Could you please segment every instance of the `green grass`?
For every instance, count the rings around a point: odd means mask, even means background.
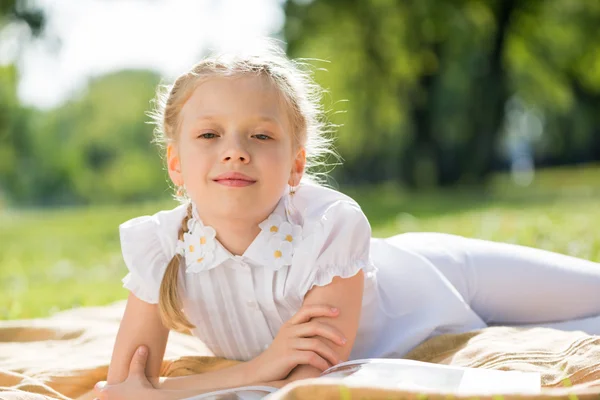
[[[120,288],[120,279],[126,272],[120,253],[118,231],[118,225],[125,220],[139,215],[152,213],[162,206],[168,207],[170,203],[106,207],[77,208],[56,210],[6,211],[0,215],[0,241],[2,248],[0,252],[0,318],[27,318],[47,315],[56,310],[70,308],[74,306],[104,304],[126,297],[126,291]]]
[[[450,191],[436,191],[412,195],[393,185],[341,189],[358,201],[371,221],[374,236],[386,236],[409,231],[436,231],[533,246],[593,260],[600,261],[600,165],[580,168],[566,168],[540,172],[531,186],[523,188],[513,185],[507,175],[498,175],[485,190],[464,188]],[[119,250],[118,225],[127,219],[175,205],[168,202],[124,206],[39,210],[0,210],[0,319],[28,318],[45,316],[57,310],[78,306],[106,304],[126,297],[127,293],[121,286],[120,280],[126,273]]]

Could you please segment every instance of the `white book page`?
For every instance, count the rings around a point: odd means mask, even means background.
[[[486,394],[499,393],[540,394],[541,390],[541,377],[539,373],[527,373],[516,371],[502,371],[479,369],[467,369],[464,374],[459,388],[457,393],[464,394]]]
[[[339,364],[327,370],[320,376],[324,379],[332,379],[341,380],[343,384],[351,387],[355,386],[402,390],[448,393],[459,395],[484,394],[506,394],[510,393],[529,394],[539,394],[541,390],[541,378],[539,373],[468,368],[400,359],[368,359],[350,361]],[[259,400],[276,391],[276,388],[264,386],[249,386],[218,391],[190,397],[184,400]]]
[[[249,386],[245,387],[241,387],[221,390],[194,396],[184,399],[185,400],[257,400],[262,399],[271,393],[276,392],[277,388],[266,386]]]
[[[336,365],[323,373],[323,378],[341,378],[346,385],[353,386],[368,386],[382,388],[409,390],[422,390],[457,394],[490,393],[508,393],[539,394],[541,389],[541,378],[539,373],[495,370],[468,368],[399,359],[370,359],[351,361]]]

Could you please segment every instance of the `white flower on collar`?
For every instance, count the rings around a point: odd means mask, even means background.
[[[272,214],[263,222],[258,226],[264,231],[271,235],[278,237],[282,241],[287,241],[293,244],[294,248],[298,245],[302,238],[302,227],[299,225],[294,225],[276,214]]]
[[[279,237],[275,236],[270,239],[270,240],[267,246],[268,250],[267,259],[276,271],[282,267],[282,266],[291,265],[294,251],[294,249],[291,242],[285,240],[281,240]]]
[[[286,221],[280,224],[279,229],[276,235],[281,241],[286,241],[291,243],[294,249],[298,246],[302,239],[302,227],[298,225],[293,225]]]
[[[268,219],[259,224],[259,227],[264,231],[273,235],[277,234],[280,230],[280,226],[284,221],[282,217],[276,214],[271,214],[268,218]]]
[[[292,224],[280,215],[272,214],[267,219],[258,226],[267,234],[268,242],[265,257],[267,264],[272,266],[276,270],[286,265],[291,265],[294,252],[302,240],[302,235],[303,231],[300,225]]]
[[[205,266],[211,263],[214,259],[216,246],[216,231],[211,226],[204,226],[190,219],[188,222],[188,232],[184,233],[183,241],[178,241],[178,252],[185,257],[186,267],[186,272],[199,272],[204,270]]]

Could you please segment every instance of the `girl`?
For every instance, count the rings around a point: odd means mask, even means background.
[[[282,385],[289,381],[315,376],[330,366],[347,359],[375,357],[400,357],[426,339],[438,334],[463,332],[497,324],[539,324],[562,329],[582,329],[591,334],[600,334],[600,264],[540,250],[440,234],[405,234],[386,239],[372,239],[370,225],[358,205],[348,196],[311,182],[304,174],[307,164],[328,150],[315,84],[278,50],[265,55],[253,57],[213,57],[205,59],[177,79],[165,97],[160,97],[156,114],[158,141],[165,145],[168,172],[183,203],[174,209],[130,220],[120,226],[122,252],[129,271],[123,285],[131,291],[114,349],[106,386],[97,392],[104,398],[182,398],[208,391],[251,384]],[[169,330],[190,330],[218,356],[243,362],[218,372],[159,381],[158,377]],[[133,355],[138,347],[146,351],[147,365]],[[131,368],[146,372],[147,380],[129,374]]]

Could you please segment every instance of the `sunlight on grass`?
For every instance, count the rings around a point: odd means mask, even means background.
[[[105,304],[125,297],[127,293],[121,288],[120,279],[126,274],[119,247],[118,225],[129,218],[154,212],[163,207],[170,207],[172,203],[157,204],[54,210],[6,211],[0,215],[0,241],[3,247],[0,253],[0,318],[26,318],[47,315],[56,310],[70,308],[74,306]]]

